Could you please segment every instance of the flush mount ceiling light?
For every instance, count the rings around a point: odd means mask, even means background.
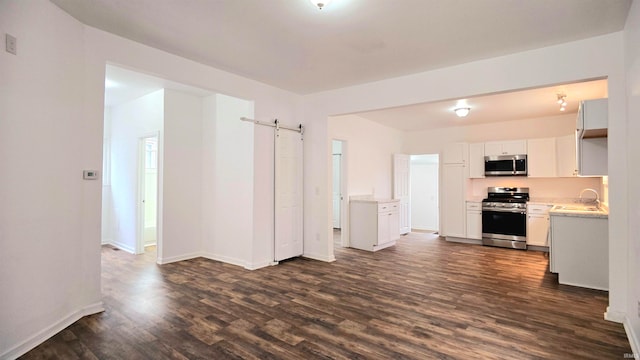
[[[324,6],[328,5],[328,3],[332,0],[310,0],[312,4],[318,8],[320,10],[322,10]]]
[[[567,106],[566,95],[562,93],[558,93],[560,94],[557,94],[557,103],[560,104],[560,111],[565,111]]]
[[[459,117],[465,117],[469,114],[470,110],[470,108],[468,107],[459,107],[454,109],[455,114]]]

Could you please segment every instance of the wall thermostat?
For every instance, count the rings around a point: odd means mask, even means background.
[[[98,171],[94,170],[84,170],[83,173],[83,179],[88,180],[94,180],[98,179]]]

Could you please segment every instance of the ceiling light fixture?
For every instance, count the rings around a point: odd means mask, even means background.
[[[454,111],[458,117],[465,117],[469,114],[470,110],[470,108],[468,107],[458,107],[460,108],[455,108]]]
[[[332,0],[310,0],[312,4],[316,6],[319,10],[321,10]]]
[[[557,95],[557,103],[560,104],[560,111],[565,111],[567,106],[566,95],[561,93],[560,93],[558,94]]]

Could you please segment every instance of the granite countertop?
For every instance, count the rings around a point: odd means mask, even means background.
[[[549,211],[549,215],[556,216],[583,217],[608,218],[608,208],[604,205],[596,208],[595,204],[573,203],[557,204]]]

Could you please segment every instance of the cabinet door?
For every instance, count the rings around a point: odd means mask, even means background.
[[[549,215],[528,215],[527,226],[527,245],[542,246],[548,246],[547,242],[549,231]]]
[[[378,213],[378,236],[377,245],[383,244],[389,241],[390,237],[389,216],[390,212]],[[398,226],[398,232],[399,230],[399,224]]]
[[[389,213],[388,218],[389,236],[388,241],[392,241],[397,240],[400,238],[400,215],[398,211],[394,211]]]
[[[529,177],[556,177],[556,138],[545,138],[543,139],[532,139],[528,140],[527,148],[528,154],[527,158],[528,174]]]
[[[527,142],[524,140],[516,140],[514,141],[506,141],[502,143],[502,155],[520,155],[527,154]]]
[[[503,155],[503,150],[502,142],[488,142],[484,144],[484,152],[485,156]]]
[[[468,144],[464,143],[452,143],[445,145],[442,157],[443,164],[466,164],[468,156]]]
[[[466,237],[466,227],[465,223],[466,213],[466,184],[465,167],[457,165],[445,165],[443,168],[442,180],[443,196],[441,203],[441,207],[443,235],[462,238]]]
[[[484,150],[484,143],[469,144],[469,178],[484,178]]]
[[[472,239],[478,239],[478,240],[482,239],[482,212],[475,210],[467,210],[467,222],[466,226],[467,230],[467,238]]]
[[[556,155],[557,177],[573,177],[577,176],[576,155],[576,139],[575,134],[565,136],[556,138]]]

